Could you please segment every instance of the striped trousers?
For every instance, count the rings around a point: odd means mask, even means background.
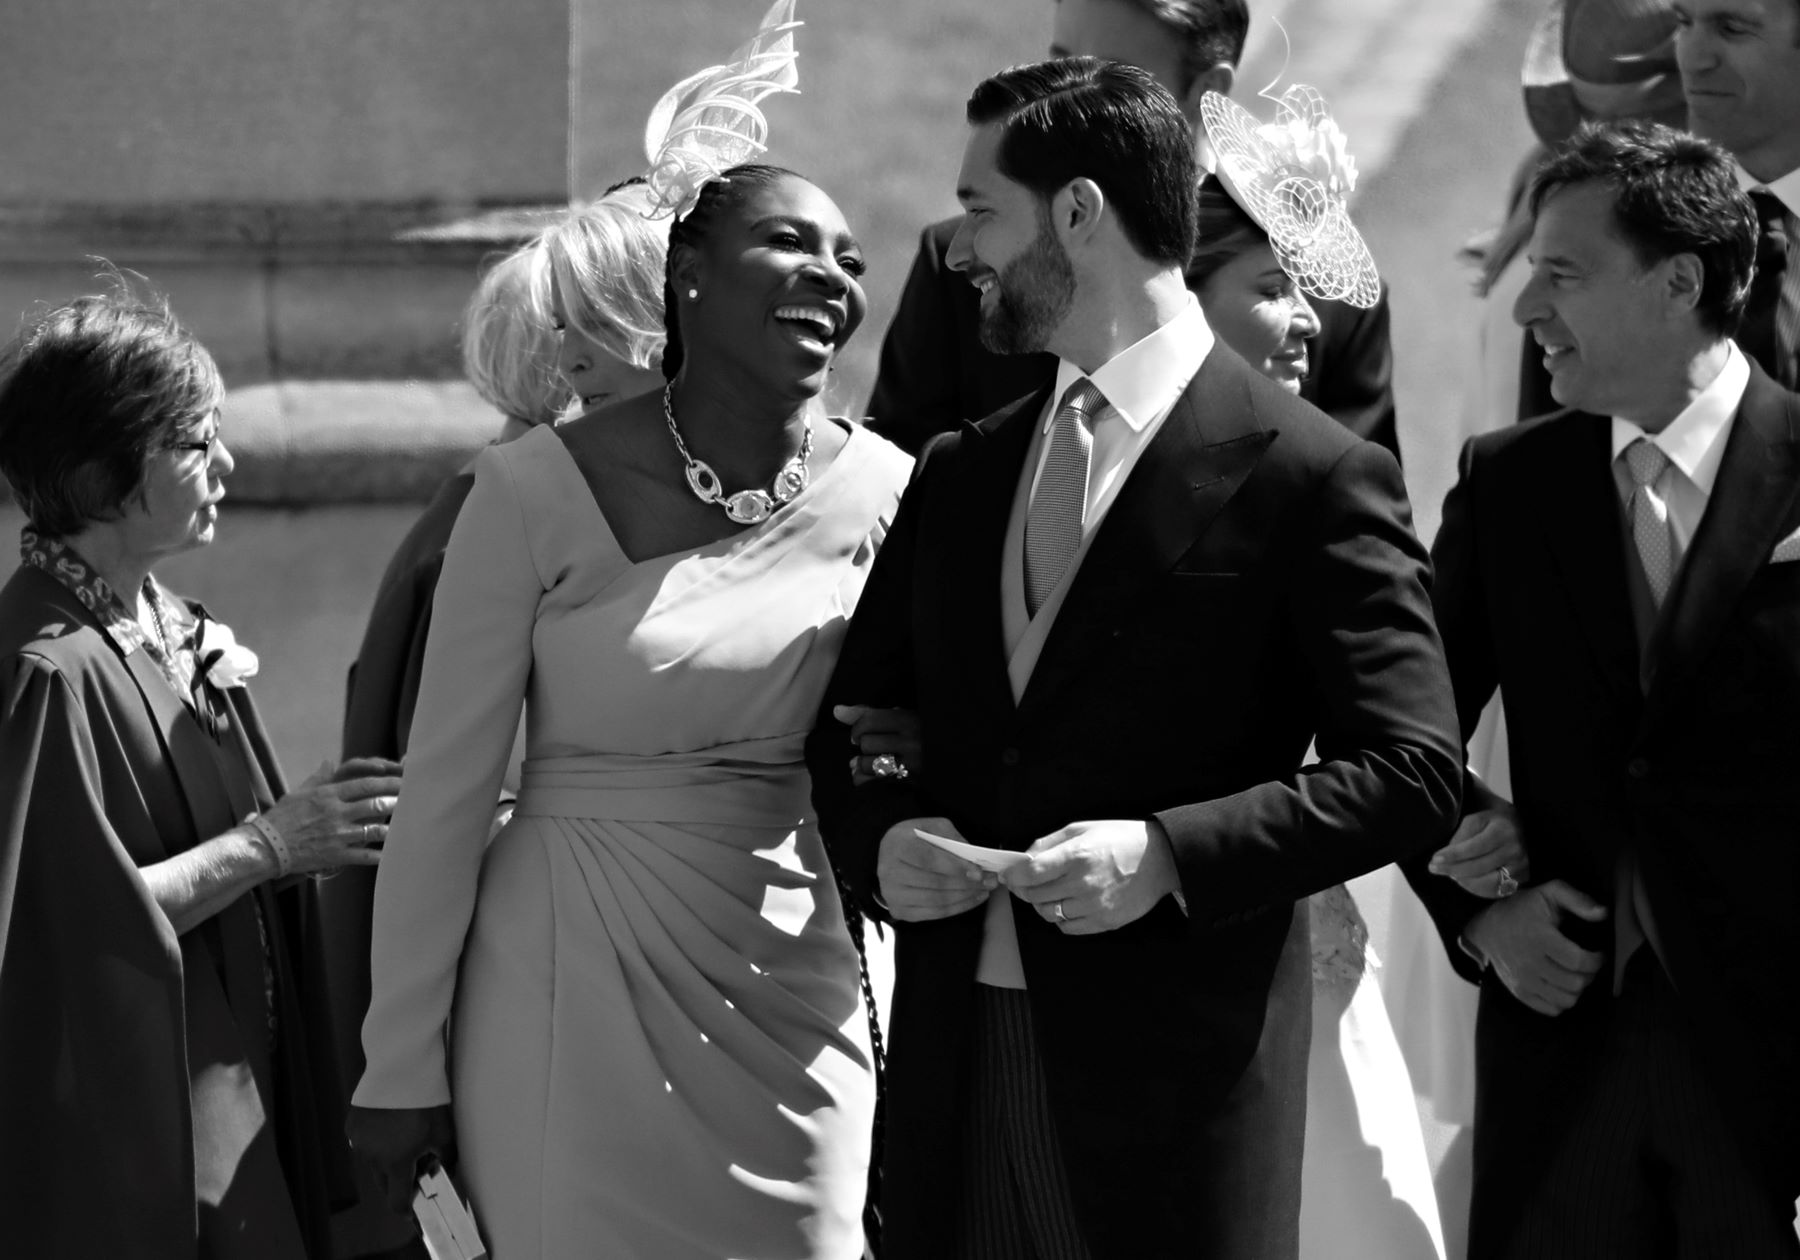
[[[1707,1068],[1700,1059],[1675,990],[1651,950],[1643,948],[1630,960],[1608,1040],[1606,1068],[1565,1132],[1537,1187],[1523,1204],[1485,1204],[1472,1221],[1471,1255],[1521,1260],[1795,1260],[1800,1254],[1793,1223],[1793,1202],[1769,1191],[1727,1123]],[[1507,1218],[1516,1221],[1516,1231],[1500,1251],[1479,1235],[1502,1233]]]
[[[1033,1031],[1027,992],[977,984],[970,1099],[963,1139],[964,1184],[957,1233],[956,1260],[1093,1260],[1076,1220]]]

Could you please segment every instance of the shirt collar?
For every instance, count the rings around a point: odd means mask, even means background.
[[[1739,408],[1750,377],[1749,363],[1733,342],[1728,344],[1727,363],[1693,401],[1661,432],[1649,436],[1638,424],[1615,417],[1612,421],[1612,451],[1615,461],[1635,439],[1648,436],[1697,488],[1709,496],[1722,458],[1725,431]]]
[[[1092,373],[1086,373],[1068,360],[1059,360],[1052,404],[1043,423],[1047,433],[1061,399],[1072,384],[1086,376],[1133,431],[1139,432],[1171,406],[1196,373],[1213,346],[1214,336],[1191,292],[1179,314],[1120,353]]]
[[[1800,167],[1773,181],[1760,181],[1755,179],[1739,165],[1736,170],[1739,187],[1747,193],[1759,189],[1766,189],[1779,199],[1789,215],[1800,217]]]

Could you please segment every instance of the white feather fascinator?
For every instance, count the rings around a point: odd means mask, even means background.
[[[1203,94],[1201,116],[1218,159],[1218,175],[1233,199],[1267,232],[1279,263],[1305,293],[1367,309],[1379,299],[1379,278],[1371,254],[1348,214],[1347,200],[1355,185],[1356,171],[1344,134],[1331,117],[1320,94],[1310,86],[1292,85],[1277,98],[1276,121],[1263,125],[1240,106],[1214,91]]]
[[[649,217],[679,216],[690,208],[702,185],[722,171],[766,152],[767,122],[758,104],[773,93],[798,91],[797,54],[791,33],[803,23],[793,19],[794,0],[774,0],[755,35],[735,52],[728,63],[701,70],[676,84],[657,103],[646,124],[645,149],[650,165],[644,176],[657,202]]]

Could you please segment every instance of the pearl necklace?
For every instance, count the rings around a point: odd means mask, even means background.
[[[176,655],[171,643],[165,607],[151,580],[146,578],[142,590],[151,610],[154,627],[165,659],[171,672],[179,669]]]
[[[798,454],[777,473],[769,490],[746,489],[727,496],[715,471],[706,463],[691,456],[678,430],[671,406],[673,386],[671,382],[663,392],[663,410],[668,429],[684,462],[687,483],[695,496],[705,503],[718,504],[732,522],[744,525],[758,524],[768,519],[779,506],[789,503],[807,487],[809,480],[808,462],[813,446],[813,430],[810,415],[805,420],[804,437]]]

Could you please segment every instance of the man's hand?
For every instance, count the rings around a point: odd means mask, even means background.
[[[981,906],[998,883],[996,876],[917,837],[915,828],[951,839],[964,839],[947,818],[910,819],[893,825],[883,836],[878,851],[876,875],[883,904],[895,920],[916,922],[946,918]]]
[[[1472,919],[1462,933],[1466,941],[1492,964],[1502,983],[1515,998],[1538,1014],[1553,1016],[1569,1009],[1602,969],[1604,955],[1581,948],[1560,930],[1564,913],[1593,923],[1606,919],[1607,909],[1562,880],[1553,880],[1491,904]]]
[[[1517,811],[1508,803],[1497,798],[1494,806],[1465,816],[1449,842],[1431,857],[1429,869],[1433,874],[1455,880],[1466,892],[1489,900],[1512,894],[1505,889],[1529,883],[1530,859],[1522,835]],[[1502,870],[1514,881],[1510,886],[1503,881]]]
[[[1069,935],[1095,934],[1119,928],[1144,916],[1164,897],[1181,887],[1169,839],[1156,822],[1141,820],[1078,821],[1038,840],[1027,850],[1032,860],[1009,869],[1001,878],[1004,885]]]

